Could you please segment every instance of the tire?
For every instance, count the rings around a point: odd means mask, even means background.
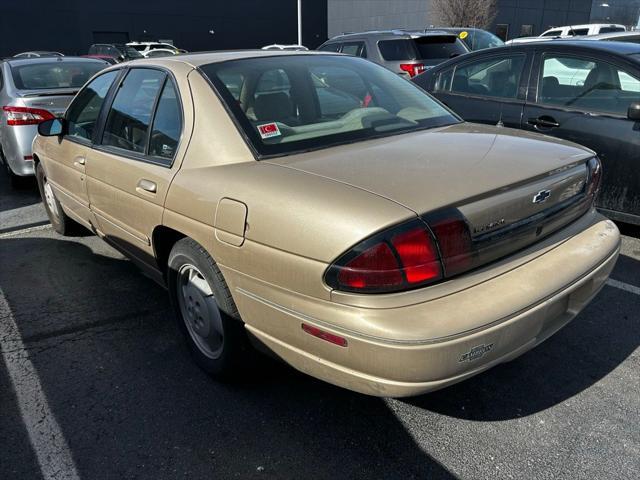
[[[55,196],[53,190],[48,182],[43,168],[41,164],[37,162],[36,167],[36,178],[41,197],[50,222],[54,230],[58,233],[64,236],[70,235],[73,230],[77,227],[77,223],[66,215],[60,203]]]
[[[255,352],[249,344],[247,334],[225,281],[214,260],[203,247],[189,237],[178,241],[171,250],[168,261],[168,287],[171,301],[179,327],[183,334],[193,357],[198,366],[213,377],[224,380],[231,380],[244,374]]]

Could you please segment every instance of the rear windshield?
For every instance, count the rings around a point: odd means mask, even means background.
[[[444,35],[442,36],[428,36],[414,39],[382,40],[378,44],[382,57],[388,61],[418,60],[439,59],[448,59],[468,52],[462,42],[456,36],[450,35]]]
[[[210,80],[255,151],[262,156],[283,155],[296,152],[441,126],[456,123],[460,120],[426,93],[389,70],[361,58],[343,56],[297,55],[234,60],[202,66],[201,70]]]
[[[52,61],[44,63],[32,63],[21,65],[12,65],[11,68],[13,80],[17,89],[24,90],[56,89],[67,88],[81,88],[94,74],[108,66],[107,62],[96,61],[76,62],[66,61],[62,62],[58,61]]]

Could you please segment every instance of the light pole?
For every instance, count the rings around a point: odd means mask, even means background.
[[[297,0],[297,17],[298,39],[298,45],[302,45],[302,0]]]

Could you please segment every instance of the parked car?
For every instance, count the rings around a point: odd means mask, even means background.
[[[338,52],[365,58],[380,64],[405,77],[410,78],[446,60],[469,52],[469,48],[457,35],[443,32],[413,32],[397,30],[342,34],[331,39],[318,47],[319,51]]]
[[[626,27],[618,24],[584,24],[580,25],[567,26],[559,27],[555,27],[547,30],[540,35],[540,37],[564,37],[585,36],[616,32],[622,32],[626,31]]]
[[[98,74],[76,97],[63,118],[42,123],[34,147],[38,182],[53,229],[65,235],[78,221],[121,250],[167,288],[181,329],[197,363],[212,375],[234,377],[251,360],[250,343],[277,356],[306,373],[353,390],[380,396],[413,395],[444,387],[520,355],[552,335],[574,317],[602,287],[617,258],[620,240],[616,226],[592,208],[602,170],[592,151],[567,142],[513,130],[467,124],[414,85],[385,68],[357,57],[313,52],[253,51],[194,54],[118,65]]]
[[[144,58],[142,54],[133,48],[123,44],[93,44],[89,49],[88,54],[89,56],[112,57],[117,63],[121,62]]]
[[[159,48],[155,49],[149,50],[144,53],[144,57],[147,58],[153,58],[171,56],[179,54],[177,53],[179,52],[175,49],[161,49]]]
[[[155,50],[171,50],[174,54],[181,53],[185,53],[173,45],[169,43],[159,42],[130,42],[125,45],[132,48],[136,50],[145,57],[147,57],[149,52]]]
[[[504,45],[504,42],[498,37],[492,33],[482,29],[476,28],[446,27],[435,27],[433,28],[428,28],[424,31],[438,31],[456,34],[466,45],[471,51],[481,50],[488,48],[493,48]]]
[[[26,59],[9,59],[0,63],[0,105],[2,109],[0,120],[0,158],[14,184],[19,182],[20,177],[34,175],[32,151],[32,143],[37,131],[37,124],[44,120],[62,115],[70,101],[84,83],[100,70],[109,65],[103,61],[71,57],[43,57]]]
[[[26,52],[19,53],[14,55],[14,58],[31,58],[52,57],[61,57],[65,55],[59,52],[47,51],[30,51]]]
[[[302,51],[306,51],[309,49],[308,48],[302,45],[292,44],[287,45],[279,44],[273,44],[262,47],[262,50],[283,50]]]
[[[626,26],[615,24],[584,24],[579,25],[559,27],[555,27],[548,30],[537,36],[532,36],[516,38],[510,40],[506,42],[507,45],[519,43],[527,43],[532,42],[545,41],[562,38],[568,38],[593,36],[602,34],[626,32]]]
[[[434,95],[468,121],[495,125],[499,123],[509,127],[538,132],[583,144],[596,152],[604,165],[603,187],[598,202],[599,208],[612,218],[631,223],[640,224],[640,176],[638,168],[640,156],[640,137],[638,130],[640,115],[640,46],[632,43],[580,40],[559,40],[551,42],[523,44],[475,53],[464,58],[452,60],[414,79],[417,84]]]

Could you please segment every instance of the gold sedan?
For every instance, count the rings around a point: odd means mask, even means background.
[[[63,118],[41,123],[34,147],[37,178],[53,228],[63,235],[80,223],[119,249],[168,289],[182,331],[198,365],[215,376],[233,376],[248,365],[250,344],[275,355],[301,371],[343,387],[377,396],[410,396],[442,388],[523,354],[566,325],[600,290],[616,262],[620,241],[617,227],[597,213],[593,206],[602,175],[599,161],[589,149],[566,142],[509,129],[468,124],[417,87],[384,68],[359,58],[326,53],[250,51],[197,54],[132,62],[102,71],[79,92]]]

